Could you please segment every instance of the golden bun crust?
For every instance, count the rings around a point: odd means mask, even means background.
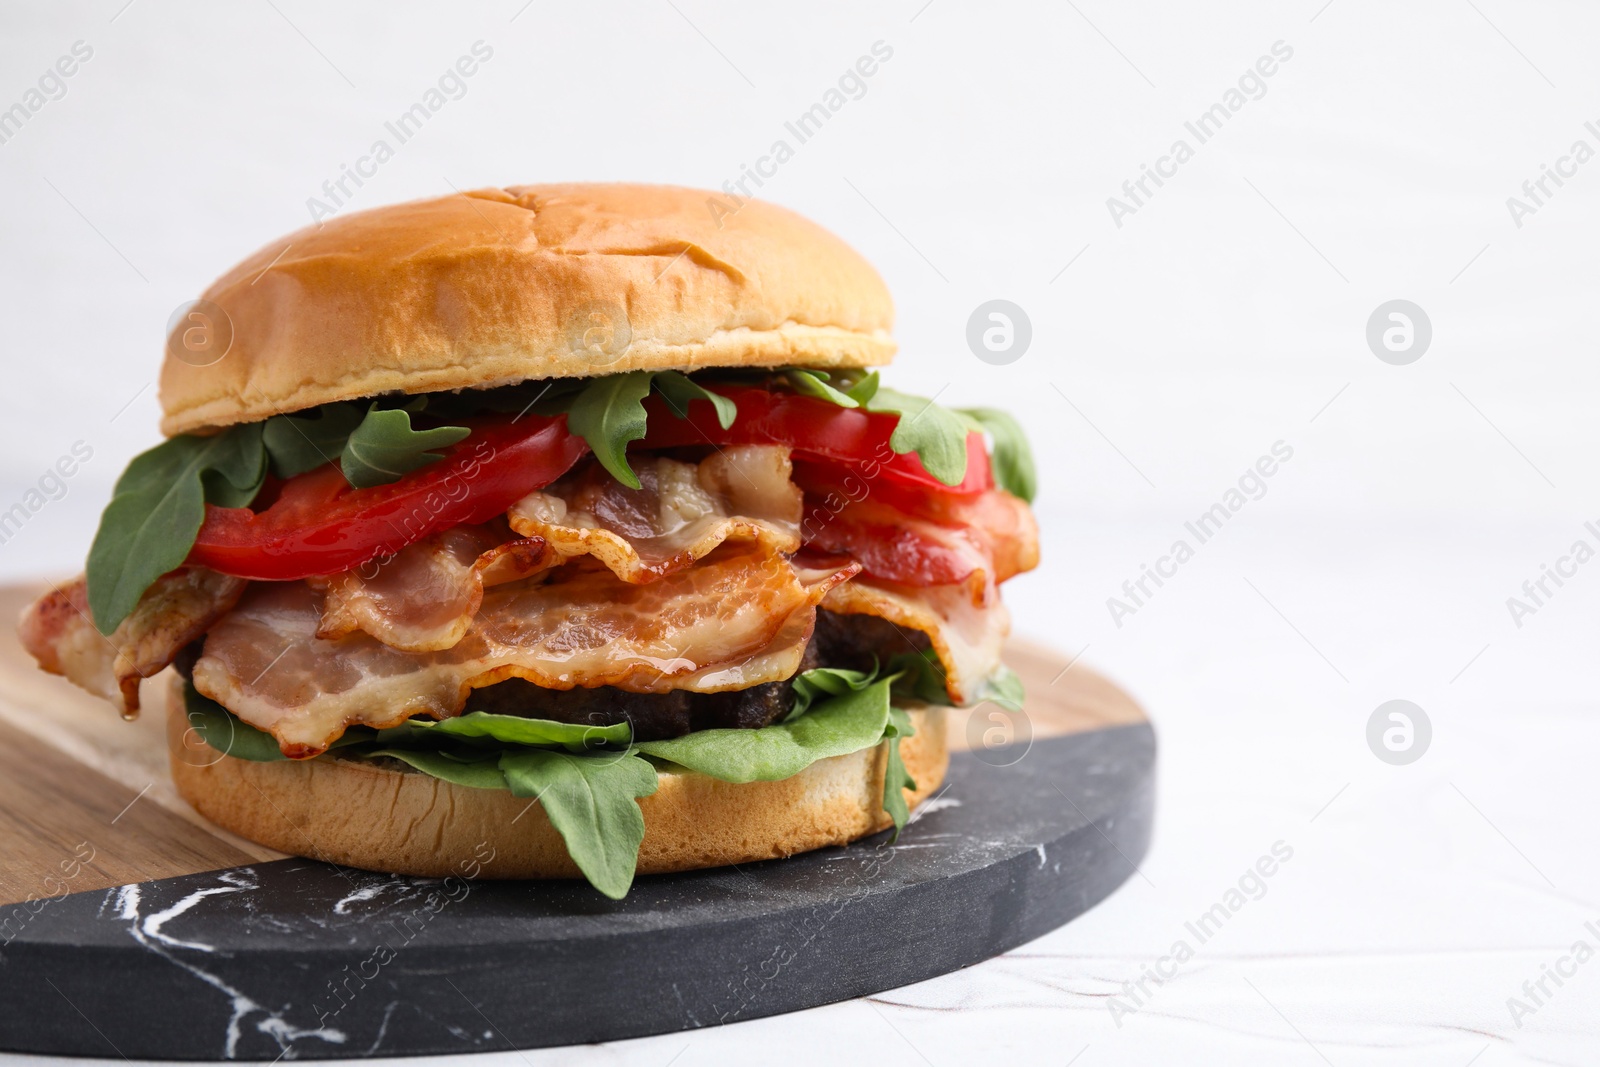
[[[174,328],[160,378],[163,433],[189,433],[389,391],[420,392],[491,386],[551,377],[583,377],[634,370],[795,364],[845,368],[881,365],[892,357],[892,303],[882,280],[865,260],[832,234],[782,207],[699,190],[634,184],[559,184],[487,189],[338,216],[270,243],[211,285],[198,309],[214,318],[209,334]]]
[[[538,803],[503,792],[472,789],[413,772],[336,760],[250,762],[220,755],[187,733],[179,687],[169,694],[168,733],[172,771],[180,795],[210,821],[245,838],[281,851],[362,869],[440,878],[481,862],[483,878],[577,878],[580,874]],[[778,858],[831,845],[842,845],[888,827],[891,819],[881,810],[885,747],[819,761],[789,780],[735,785],[692,773],[660,773],[657,793],[639,800],[647,825],[636,868],[642,874],[674,872]],[[948,765],[945,708],[912,709],[915,736],[901,740],[902,757],[918,788],[907,798],[914,807],[940,786]]]

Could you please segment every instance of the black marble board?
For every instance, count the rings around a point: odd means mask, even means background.
[[[893,846],[885,833],[852,845],[741,867],[640,878],[625,901],[611,902],[581,883],[435,880],[379,875],[294,858],[69,895],[45,905],[0,946],[0,1049],[117,1058],[266,1060],[472,1052],[607,1041],[750,1019],[861,996],[934,977],[1005,952],[1079,916],[1131,876],[1148,847],[1154,798],[1155,738],[1142,722],[1034,740],[1014,763],[1004,749],[954,754],[947,782]]]

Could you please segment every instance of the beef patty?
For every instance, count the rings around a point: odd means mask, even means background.
[[[630,721],[636,741],[676,738],[692,731],[717,728],[757,729],[781,720],[793,706],[793,679],[723,693],[695,693],[675,690],[664,693],[635,693],[612,687],[578,688],[567,690],[544,689],[524,680],[512,679],[474,690],[467,709],[601,727]],[[926,635],[870,615],[843,615],[819,609],[816,625],[798,671],[826,666],[867,671],[901,653],[930,648]]]

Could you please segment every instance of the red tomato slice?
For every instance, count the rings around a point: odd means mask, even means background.
[[[858,472],[858,468],[848,463],[808,458],[798,453],[793,460],[793,481],[806,493],[808,514],[815,505],[822,504],[836,511],[847,502],[871,501],[891,507],[909,517],[922,518],[953,525],[946,517],[953,503],[975,501],[987,490],[972,494],[952,494],[944,485],[937,491],[922,486],[871,475],[870,471]]]
[[[704,445],[785,444],[801,456],[827,460],[860,477],[943,494],[969,495],[994,486],[983,434],[968,434],[967,471],[961,484],[948,486],[931,475],[914,453],[895,454],[889,442],[900,416],[845,408],[817,398],[762,388],[718,385],[713,390],[735,401],[739,413],[730,429],[723,430],[709,401],[690,402],[685,420],[655,394],[647,399],[648,434],[634,447],[648,449]]]
[[[799,458],[794,461],[794,481],[806,492],[802,536],[808,552],[847,557],[860,563],[867,576],[918,587],[964,581],[982,565],[958,524],[945,519],[951,502],[979,501],[989,493],[955,496],[880,478],[870,479],[854,474],[847,465]]]
[[[976,547],[963,542],[961,531],[951,531],[949,537],[935,537],[925,523],[913,528],[893,521],[893,512],[850,504],[837,512],[830,512],[808,496],[803,548],[809,553],[830,557],[842,555],[860,564],[867,576],[904,585],[922,587],[963,582],[987,562]],[[812,521],[818,514],[826,515],[824,521]]]
[[[265,509],[206,507],[206,517],[187,561],[235,576],[259,580],[289,580],[338,573],[394,552],[428,535],[457,525],[479,523],[504,513],[516,500],[555,481],[589,451],[586,442],[567,431],[565,416],[467,419],[473,435],[443,450],[443,459],[411,472],[391,484],[352,490],[337,466],[332,464],[288,480]]]
[[[484,522],[504,513],[516,500],[557,480],[589,450],[585,441],[567,431],[565,417],[488,417],[464,420],[474,430],[468,438],[443,450],[444,458],[387,485],[352,490],[335,464],[295,477],[257,501],[260,510],[209,506],[188,562],[253,580],[291,580],[346,571],[452,526]],[[824,400],[754,387],[718,387],[738,405],[738,416],[730,430],[722,430],[708,401],[692,402],[685,420],[656,395],[647,399],[648,435],[635,449],[766,443],[788,445],[819,485],[852,487],[857,480],[871,487],[878,500],[914,515],[938,516],[943,509],[980,496],[994,485],[982,434],[969,434],[967,474],[958,486],[946,486],[929,474],[914,454],[895,454],[889,442],[899,416],[842,408]],[[892,524],[857,530],[850,524],[852,552],[880,559],[879,576],[918,585],[946,581],[960,565],[951,549],[895,530]]]
[[[1000,583],[1038,565],[1038,532],[1029,506],[999,488],[967,496],[932,492],[882,480],[872,481],[852,475],[846,466],[797,458],[794,464],[794,481],[806,492],[802,536],[808,551],[849,557],[861,563],[868,576],[915,586],[965,581],[980,568]]]

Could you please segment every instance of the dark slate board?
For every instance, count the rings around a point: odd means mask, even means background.
[[[292,859],[67,896],[42,908],[0,947],[0,1049],[109,1057],[278,1059],[469,1052],[607,1041],[748,1019],[834,1002],[928,979],[1000,954],[1081,915],[1129,877],[1148,846],[1154,795],[1155,739],[1142,723],[1040,740],[1011,766],[991,766],[964,752],[954,757],[945,789],[892,848],[885,834],[850,846],[736,868],[639,879],[626,900],[612,903],[580,883],[432,880],[380,875]]]

